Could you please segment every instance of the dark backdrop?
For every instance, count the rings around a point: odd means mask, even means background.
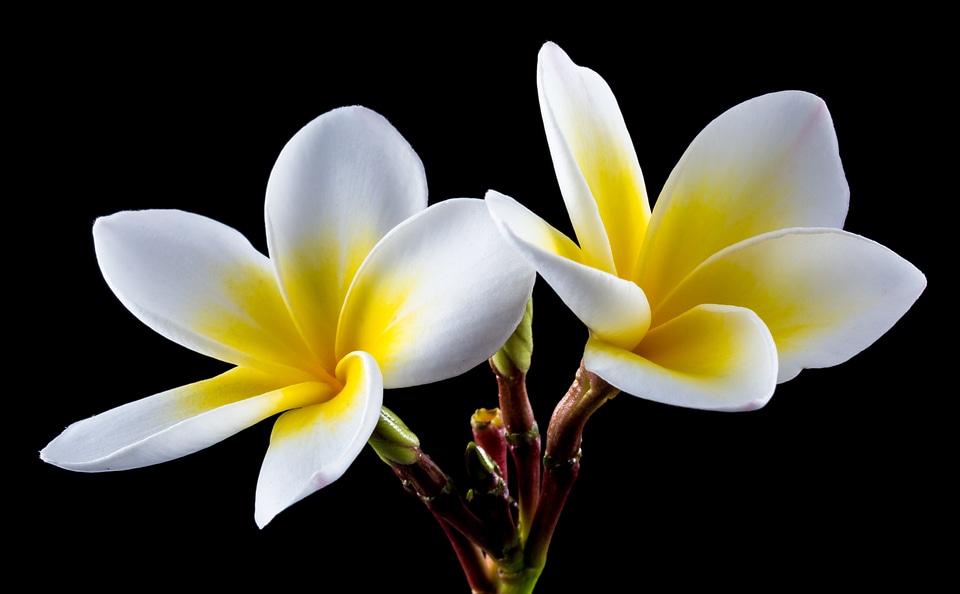
[[[941,192],[931,136],[946,126],[931,40],[910,45],[880,30],[851,43],[851,30],[813,18],[794,31],[769,22],[763,33],[750,26],[692,31],[673,21],[609,28],[539,26],[505,31],[498,21],[467,33],[457,24],[373,33],[361,21],[297,19],[291,24],[135,19],[118,29],[99,23],[99,15],[75,15],[85,26],[74,27],[70,17],[38,32],[47,60],[28,48],[16,59],[17,122],[27,124],[10,176],[21,182],[16,261],[27,268],[23,305],[13,321],[21,347],[12,367],[31,379],[8,395],[17,407],[14,525],[25,557],[44,558],[37,584],[93,584],[112,591],[149,584],[227,587],[248,584],[299,585],[314,590],[392,591],[398,581],[419,592],[467,592],[455,558],[433,520],[368,448],[338,482],[285,511],[262,532],[253,522],[254,489],[272,423],[267,421],[195,455],[166,464],[122,473],[84,475],[44,465],[35,454],[68,424],[122,403],[216,374],[227,367],[168,342],[139,323],[111,294],[97,269],[90,230],[94,218],[125,209],[176,208],[198,212],[237,228],[265,251],[262,204],[268,174],[284,142],[313,117],[340,105],[361,104],[380,112],[408,139],[425,164],[432,202],[461,196],[481,198],[489,187],[513,196],[563,229],[569,229],[544,138],[535,85],[537,51],[549,39],[606,78],[621,104],[653,199],[690,139],[723,110],[758,94],[796,87],[824,97],[834,118],[852,198],[847,228],[885,244],[926,272],[932,285],[896,327],[865,352],[837,368],[807,371],[781,387],[766,409],[743,415],[675,409],[622,394],[596,414],[585,432],[582,473],[561,520],[540,587],[543,592],[573,591],[582,585],[601,592],[669,584],[759,585],[841,579],[851,584],[888,576],[916,578],[938,563],[935,551],[923,545],[921,528],[953,521],[942,509],[948,438],[935,423],[946,414],[944,389],[933,380],[941,358],[927,336],[953,331],[955,324],[934,317],[940,238],[930,225]],[[462,377],[435,385],[387,392],[385,401],[419,434],[426,450],[457,478],[471,411],[495,405],[494,380],[483,366]],[[541,280],[535,289],[534,365],[528,381],[541,426],[573,378],[587,333]]]

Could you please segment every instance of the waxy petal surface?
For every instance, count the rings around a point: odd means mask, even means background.
[[[547,138],[561,190],[581,247],[585,254],[583,263],[627,279],[632,279],[650,211],[642,175],[633,145],[615,97],[606,82],[595,71],[575,65],[561,49],[551,42],[541,48],[538,63],[538,90]]]
[[[716,305],[701,305],[660,326],[650,330],[640,345],[633,351],[622,349],[593,338],[589,340],[584,353],[584,367],[624,392],[647,399],[668,404],[699,409],[732,411],[756,409],[764,405],[773,394],[776,383],[778,362],[775,344],[765,325],[756,314],[747,309]]]
[[[338,479],[356,458],[375,429],[382,405],[383,391],[382,377],[376,361],[367,353],[358,352],[349,354],[340,361],[336,371],[337,377],[344,386],[340,393],[327,401],[286,412],[278,418],[272,433],[269,447],[262,466],[257,486],[255,520],[261,528],[271,521],[282,510]]]
[[[779,382],[786,381],[796,376],[802,368],[826,367],[842,363],[866,348],[891,328],[916,300],[926,285],[925,277],[913,265],[883,246],[860,236],[834,229],[792,229],[767,234],[741,242],[711,257],[686,278],[654,314],[656,320],[668,319],[704,301],[745,307],[757,313],[770,330],[776,342],[780,363]]]
[[[642,254],[641,273],[637,280],[655,305],[699,264],[715,253],[742,240],[771,231],[794,227],[842,227],[847,210],[849,192],[840,161],[836,136],[829,112],[821,99],[807,93],[793,91],[769,94],[741,103],[715,119],[696,137],[671,174],[655,206]]]
[[[220,376],[157,394],[113,409],[73,424],[41,451],[41,458],[48,463],[75,471],[96,472],[131,469],[169,461],[210,446],[280,411],[326,400],[334,394],[327,384],[312,382],[289,385],[283,378],[244,368],[235,368]]]
[[[490,357],[501,347],[519,323],[532,290],[536,272],[501,236],[483,201],[472,199],[454,199],[441,202],[396,227],[378,244],[360,270],[347,298],[338,334],[337,353],[346,353],[356,350],[368,352],[378,361],[387,388],[402,387],[436,381],[460,374]]]
[[[307,342],[327,369],[335,368],[334,339],[344,298],[357,270],[374,245],[393,227],[427,206],[427,188],[422,163],[405,139],[379,114],[360,107],[348,107],[329,112],[317,118],[296,134],[283,149],[271,174],[267,188],[266,213],[269,250],[285,297]]]
[[[97,220],[93,229],[97,259],[107,283],[123,304],[145,324],[170,340],[204,354],[233,364],[289,376],[292,383],[305,380],[307,372],[315,373],[316,363],[300,337],[278,289],[271,263],[236,230],[202,216],[175,210],[124,211]]]
[[[575,245],[542,219],[509,197],[490,191],[486,197],[488,207],[504,234],[531,263],[565,303],[590,330],[595,337],[622,348],[631,349],[642,339],[650,324],[650,308],[642,289],[632,282],[582,264],[577,260],[579,253]]]
[[[261,528],[288,506],[339,478],[371,437],[381,412],[385,375],[392,387],[419,384],[454,376],[488,359],[509,338],[524,314],[536,273],[500,234],[482,201],[455,200],[428,209],[423,165],[410,146],[382,116],[356,106],[325,114],[301,130],[284,148],[269,179],[265,212],[270,259],[259,253],[238,232],[204,217],[178,211],[123,212],[97,221],[94,232],[98,260],[108,284],[128,309],[153,329],[177,343],[239,366],[219,377],[158,394],[72,425],[40,453],[43,460],[69,469],[92,472],[133,468],[170,460],[208,446],[260,420],[284,411],[275,425],[258,484],[256,519]]]

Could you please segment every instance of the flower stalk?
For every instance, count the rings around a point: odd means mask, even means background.
[[[540,504],[527,540],[525,561],[528,566],[542,570],[546,560],[546,554],[567,497],[578,476],[580,466],[582,435],[586,422],[598,408],[620,391],[585,369],[582,362],[573,383],[554,411],[548,430],[543,466],[543,482],[540,492]]]
[[[490,409],[480,408],[472,416],[470,422],[474,440],[497,466],[497,470],[505,485],[509,485],[507,461],[507,444],[503,422],[499,409]]]
[[[522,551],[513,516],[509,491],[500,471],[500,467],[494,462],[481,446],[472,441],[467,447],[465,455],[467,468],[471,481],[471,487],[466,496],[468,506],[478,517],[482,518],[485,525],[498,532],[500,542],[505,543],[497,562],[498,566],[513,571],[522,565]]]
[[[530,367],[533,347],[532,332],[532,299],[527,302],[526,311],[517,329],[501,350],[490,359],[490,365],[497,379],[501,417],[504,425],[506,442],[517,471],[516,493],[519,500],[519,518],[521,539],[525,541],[538,506],[540,489],[540,466],[541,440],[539,431],[526,389],[526,374]]]
[[[421,449],[419,439],[393,412],[383,406],[378,424],[368,443],[401,481],[405,490],[418,498],[436,518],[447,535],[474,593],[493,592],[490,588],[496,574],[492,564],[514,570],[522,565],[522,554],[509,506],[508,493],[495,464],[483,450],[474,444],[468,451],[468,467],[474,470],[473,479],[485,484],[467,498],[477,500],[476,510],[482,512],[483,521],[469,507],[446,473]]]

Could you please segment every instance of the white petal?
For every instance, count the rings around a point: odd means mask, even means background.
[[[912,305],[926,286],[926,278],[911,264],[883,246],[860,236],[833,229],[794,229],[770,233],[737,244],[713,256],[691,274],[655,313],[656,319],[666,319],[699,303],[720,303],[750,308],[762,318],[775,339],[780,360],[779,382],[791,379],[802,369],[832,366],[843,362],[866,348],[887,331]]]
[[[714,305],[701,305],[662,325],[652,329],[633,352],[611,346],[591,337],[583,355],[585,367],[624,392],[647,399],[672,405],[709,410],[751,410],[762,407],[773,394],[777,376],[777,353],[772,337],[759,317],[748,309]]]
[[[575,65],[561,49],[551,42],[541,48],[538,63],[538,92],[548,142],[564,200],[580,244],[586,255],[584,263],[624,278],[633,278],[635,265],[650,213],[641,172],[633,146],[614,95],[604,80],[594,71]]]
[[[382,405],[383,389],[382,378],[375,359],[365,353],[353,353],[342,359],[337,368],[337,377],[344,385],[343,389],[328,401],[287,412],[279,417],[273,430],[269,447],[260,474],[257,487],[255,519],[261,528],[287,507],[338,479],[356,458],[374,431]]]
[[[712,122],[696,137],[671,174],[656,204],[644,248],[640,282],[652,303],[657,303],[692,270],[714,253],[737,242],[766,232],[793,227],[842,227],[848,205],[848,188],[841,165],[833,123],[825,104],[818,97],[802,92],[780,92],[755,98],[730,109]]]
[[[269,179],[266,204],[268,243],[284,295],[307,342],[327,368],[335,366],[334,339],[341,306],[356,271],[373,246],[395,225],[427,207],[427,188],[422,163],[405,139],[379,114],[359,106],[330,111],[308,124],[291,139],[280,154]]]
[[[282,374],[289,366],[310,371],[316,365],[295,327],[279,291],[270,262],[234,229],[202,216],[175,210],[124,211],[98,220],[93,229],[97,258],[107,283],[124,305],[144,323],[170,340],[202,353],[238,365]]]
[[[630,350],[642,339],[650,324],[650,309],[643,291],[636,284],[578,262],[579,251],[569,240],[536,215],[509,197],[490,191],[486,197],[488,207],[504,234],[533,265],[575,315],[585,324],[599,340]]]
[[[345,303],[337,343],[338,354],[360,349],[374,356],[382,370],[385,384],[389,388],[429,383],[457,375],[484,361],[496,352],[514,331],[522,316],[535,279],[535,272],[501,236],[482,201],[469,199],[444,200],[397,227],[376,247],[358,274]]]
[[[41,457],[44,461],[66,469],[85,472],[96,472],[132,469],[176,459],[214,444],[280,411],[324,400],[330,396],[331,388],[324,384],[306,383],[289,386],[280,378],[249,369],[236,368],[215,378],[164,392],[127,404],[73,424],[41,451]]]

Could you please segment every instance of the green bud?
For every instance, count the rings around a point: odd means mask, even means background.
[[[391,411],[385,407],[382,407],[377,425],[368,443],[385,463],[389,464],[410,465],[418,460],[420,443],[418,437]]]
[[[492,364],[500,374],[509,377],[513,376],[514,369],[524,374],[530,369],[533,345],[532,330],[532,298],[527,302],[525,312],[517,328],[500,350],[491,358]]]
[[[496,478],[491,477],[500,477],[500,470],[498,466],[482,447],[473,442],[469,442],[465,454],[467,470],[472,481],[480,485],[496,484]]]

